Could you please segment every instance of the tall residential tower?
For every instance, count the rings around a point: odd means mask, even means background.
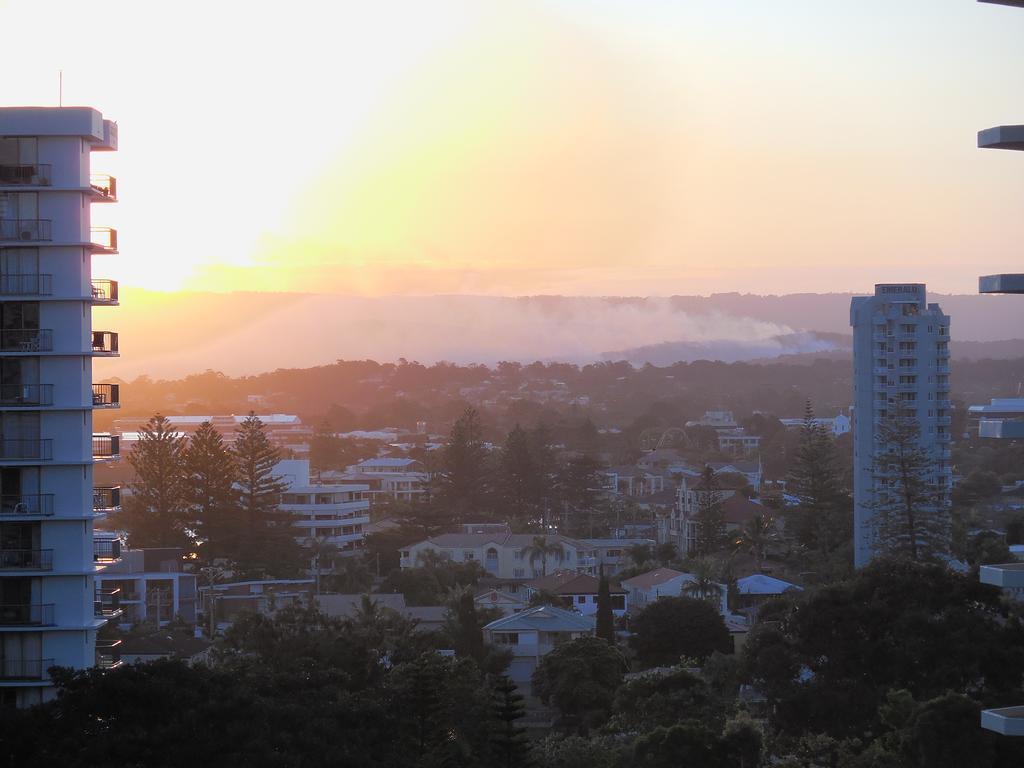
[[[45,700],[52,692],[47,669],[55,665],[82,669],[103,662],[97,657],[96,632],[117,610],[110,597],[95,591],[95,572],[119,555],[116,540],[93,543],[93,461],[112,460],[118,452],[117,438],[92,434],[93,408],[117,406],[117,386],[92,383],[92,357],[117,355],[117,334],[92,329],[92,306],[117,304],[117,283],[92,278],[92,255],[116,252],[116,231],[91,227],[91,204],[116,201],[114,178],[90,175],[91,152],[117,148],[117,126],[92,108],[0,108],[0,703],[23,706]]]
[[[950,454],[951,407],[949,389],[949,319],[936,304],[927,304],[925,284],[878,284],[873,296],[855,297],[851,301],[850,322],[853,329],[855,419],[854,424],[854,561],[857,568],[868,564],[875,554],[875,504],[878,494],[878,458],[886,449],[880,438],[879,429],[884,420],[900,411],[905,416],[913,416],[919,422],[921,445],[935,457],[933,482],[948,493],[951,483]]]

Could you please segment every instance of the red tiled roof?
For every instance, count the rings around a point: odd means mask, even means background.
[[[626,585],[631,588],[645,590],[679,577],[688,575],[688,574],[669,568],[661,568],[636,576],[623,582]]]
[[[559,571],[545,577],[541,577],[526,582],[526,586],[537,591],[547,591],[557,595],[565,595],[598,594],[599,586],[599,578],[586,574],[579,574],[568,571]],[[625,594],[625,590],[615,583],[609,582],[610,593],[617,594]]]
[[[721,505],[725,522],[740,525],[759,515],[770,516],[773,511],[763,505],[751,501],[740,494],[736,494],[724,500]]]

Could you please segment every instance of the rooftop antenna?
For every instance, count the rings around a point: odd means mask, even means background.
[[[62,99],[63,77],[63,72],[62,68],[59,72],[59,81],[58,106],[62,108]]]

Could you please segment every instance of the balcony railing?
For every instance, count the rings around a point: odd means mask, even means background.
[[[102,641],[97,640],[95,644],[96,650],[96,667],[107,670],[114,669],[122,665],[120,647],[123,641],[119,639],[118,640]]]
[[[54,512],[54,494],[2,494],[0,498],[0,516],[5,517],[30,516],[52,516]]]
[[[118,300],[118,284],[116,280],[101,279],[91,281],[92,300],[97,303],[116,303]]]
[[[0,626],[25,625],[53,625],[55,604],[12,603],[0,604]]]
[[[119,587],[115,589],[98,589],[95,591],[94,610],[94,615],[98,618],[114,618],[118,616],[122,613],[120,606],[120,597],[121,591]]]
[[[21,406],[25,407],[44,406],[49,406],[53,404],[53,384],[0,384],[0,406],[8,407]]]
[[[0,680],[42,680],[47,678],[47,671],[54,666],[54,659],[11,659],[5,658],[0,661]]]
[[[51,186],[52,168],[50,164],[5,164],[0,166],[0,186]]]
[[[0,274],[0,295],[52,295],[52,275],[48,274]]]
[[[118,335],[116,332],[102,331],[94,331],[92,334],[92,353],[98,355],[106,355],[113,356],[118,354]]]
[[[107,251],[117,251],[117,230],[109,227],[92,227],[90,230],[90,241],[94,247]]]
[[[92,384],[92,403],[94,408],[112,408],[119,407],[120,403],[119,394],[119,384]]]
[[[32,460],[47,461],[52,460],[52,439],[0,438],[0,460]]]
[[[121,490],[120,486],[99,486],[93,488],[93,509],[94,513],[101,514],[119,510],[121,505]]]
[[[49,329],[9,329],[0,331],[0,351],[7,352],[24,352],[53,351],[53,331]]]
[[[115,562],[120,559],[121,553],[121,541],[118,539],[99,539],[93,541],[93,548],[94,562],[101,563],[106,563]]]
[[[119,456],[119,436],[104,434],[94,434],[92,437],[92,454],[94,459],[105,459],[114,458]]]
[[[51,241],[51,220],[39,219],[10,219],[0,218],[0,241],[32,242],[37,241]]]
[[[53,549],[0,549],[0,570],[52,570],[53,564]]]
[[[116,201],[117,197],[117,183],[115,177],[105,174],[92,174],[90,178],[90,187],[103,198],[110,201]]]

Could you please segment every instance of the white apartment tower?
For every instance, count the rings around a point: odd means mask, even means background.
[[[879,425],[900,408],[905,415],[913,413],[919,422],[922,445],[936,457],[934,482],[946,488],[947,495],[951,485],[950,440],[951,409],[949,383],[949,319],[936,304],[927,304],[925,284],[876,284],[874,296],[854,297],[851,302],[850,323],[853,328],[854,398],[854,561],[857,568],[867,565],[874,555],[873,505],[876,498],[875,461],[885,449],[879,438]]]
[[[93,541],[94,507],[110,507],[117,503],[112,489],[101,490],[94,502],[93,462],[115,459],[119,450],[116,437],[92,434],[93,407],[117,407],[118,387],[92,382],[92,357],[117,355],[117,333],[92,330],[91,308],[96,304],[117,304],[117,282],[92,279],[92,255],[116,252],[116,231],[91,227],[91,204],[116,201],[114,178],[90,175],[91,152],[117,149],[117,126],[92,108],[17,108],[0,108],[0,704],[27,706],[52,696],[47,670],[54,665],[81,669],[104,663],[104,655],[97,656],[96,631],[118,611],[114,598],[96,591],[95,573],[120,555],[117,540]]]

